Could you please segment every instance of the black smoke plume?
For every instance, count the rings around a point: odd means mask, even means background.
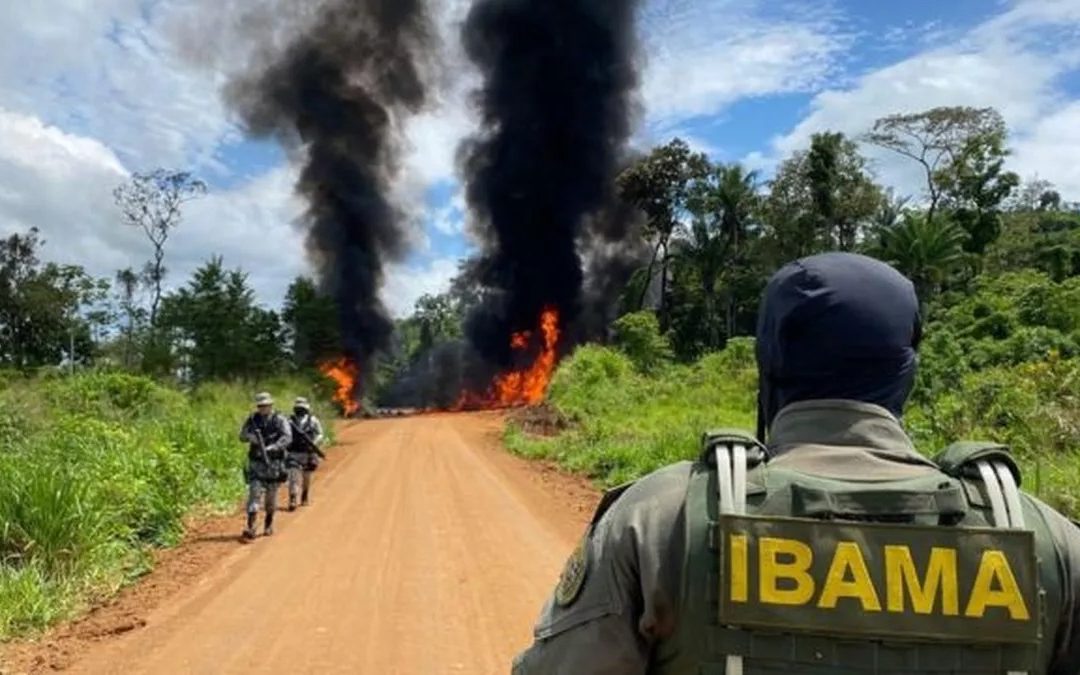
[[[635,273],[647,265],[652,250],[644,231],[645,221],[644,214],[637,208],[613,196],[604,209],[590,216],[579,239],[579,250],[584,264],[585,276],[582,311],[577,320],[568,327],[570,343],[593,342],[607,343],[610,338],[610,326],[622,312],[637,308],[633,304],[624,304],[627,285]]]
[[[513,364],[509,336],[516,331],[535,330],[543,308],[553,305],[560,313],[563,327],[574,324],[584,309],[582,257],[577,249],[593,215],[610,207],[613,183],[637,114],[635,94],[639,79],[635,13],[640,0],[476,0],[462,29],[466,54],[478,66],[484,82],[475,99],[483,131],[462,145],[459,156],[476,230],[484,243],[479,264],[482,284],[490,290],[482,307],[470,317],[467,328],[470,341],[485,359],[503,368]],[[624,239],[620,224],[601,218],[610,230],[600,238],[610,243]]]
[[[427,61],[434,50],[436,37],[422,0],[328,0],[310,5],[319,13],[282,49],[265,57],[252,71],[230,83],[225,94],[253,136],[274,136],[304,157],[297,189],[307,202],[308,253],[318,270],[321,284],[337,303],[345,355],[356,361],[365,377],[373,354],[387,345],[393,326],[378,296],[385,261],[400,258],[406,250],[405,218],[388,197],[399,163],[400,118],[423,108],[427,101]]]

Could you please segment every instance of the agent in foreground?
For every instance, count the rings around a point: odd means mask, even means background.
[[[759,417],[757,438],[737,431],[705,434],[699,460],[672,465],[606,495],[536,624],[534,644],[514,660],[514,675],[760,674],[1030,674],[1077,675],[1080,665],[1080,530],[1067,519],[1017,488],[1020,474],[1006,448],[990,444],[956,443],[931,461],[916,451],[899,421],[914,381],[921,327],[913,284],[884,263],[853,254],[825,254],[795,261],[779,271],[766,287],[758,322]]]

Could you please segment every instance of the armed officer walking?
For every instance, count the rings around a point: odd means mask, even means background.
[[[273,398],[266,392],[257,394],[255,400],[256,410],[248,416],[241,428],[239,436],[240,440],[249,444],[248,461],[245,476],[248,483],[247,522],[243,535],[245,539],[253,539],[255,535],[255,523],[260,501],[264,501],[265,518],[264,523],[264,536],[273,535],[273,524],[277,501],[277,494],[281,484],[285,481],[284,461],[286,452],[292,441],[290,426],[285,417],[273,410]]]
[[[289,512],[295,510],[298,501],[303,506],[310,504],[310,491],[312,474],[318,467],[320,458],[326,458],[320,447],[324,439],[321,421],[311,413],[310,404],[306,398],[298,397],[294,401],[293,413],[289,419],[292,437],[287,460],[288,472]]]
[[[914,383],[921,323],[913,284],[886,264],[858,255],[832,253],[801,259],[782,268],[767,285],[759,312],[756,348],[759,374],[758,434],[724,431],[705,433],[698,461],[677,463],[606,494],[536,623],[534,644],[514,660],[513,675],[767,674],[834,675],[937,673],[941,675],[1080,674],[1080,530],[1066,518],[1017,488],[1021,475],[1006,448],[991,443],[956,443],[930,460],[917,452],[901,425],[902,411]]]

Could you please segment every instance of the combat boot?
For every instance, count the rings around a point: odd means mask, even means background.
[[[288,511],[291,512],[295,511],[297,507],[296,499],[295,496],[290,496],[288,507]]]
[[[242,537],[246,540],[254,539],[256,535],[255,530],[255,523],[256,515],[253,513],[249,513],[247,517],[247,523],[245,529],[243,530]]]
[[[267,514],[264,525],[264,536],[269,536],[273,535],[274,531],[273,526],[273,514]]]
[[[303,491],[301,499],[301,506],[308,506],[310,503],[309,493],[307,491]]]

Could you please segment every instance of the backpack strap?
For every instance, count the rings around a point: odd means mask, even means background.
[[[983,484],[987,494],[995,526],[1004,529],[1026,529],[1019,488],[1022,477],[1020,471],[1007,446],[989,442],[976,442],[967,441],[952,444],[936,457],[935,461],[945,473],[962,480],[969,480],[977,477]],[[1027,675],[1027,671],[1008,671],[1007,675]]]
[[[591,529],[595,527],[606,513],[624,493],[638,481],[629,481],[606,490],[603,494],[595,510],[589,526]]]
[[[1002,528],[1023,529],[1025,525],[1019,488],[1022,478],[1019,468],[1007,446],[990,442],[965,441],[952,444],[933,459],[946,474],[962,480],[979,480],[984,486],[995,526]]]
[[[765,447],[752,436],[739,430],[716,430],[705,432],[702,437],[703,459],[708,463],[712,460],[716,466],[719,514],[746,514],[747,474],[748,465],[755,466],[765,461],[766,455]],[[744,675],[743,656],[728,654],[726,658],[725,675]]]

